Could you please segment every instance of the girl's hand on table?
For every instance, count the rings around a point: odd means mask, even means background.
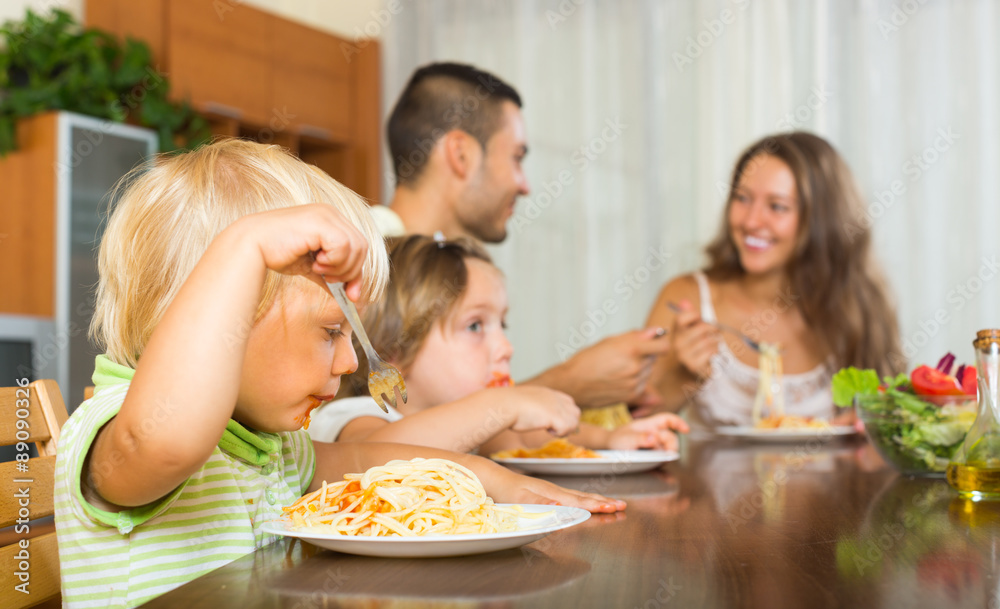
[[[719,333],[716,328],[702,320],[698,312],[694,310],[689,301],[683,300],[679,304],[681,311],[677,313],[674,319],[671,334],[671,346],[679,362],[691,373],[701,378],[708,378],[711,374],[711,358],[719,351]]]
[[[614,513],[625,509],[626,505],[624,501],[613,499],[597,494],[567,489],[541,479],[518,474],[498,464],[491,464],[488,472],[481,468],[475,470],[486,488],[488,494],[497,503],[512,503],[568,506],[582,508],[594,513]]]
[[[625,450],[648,449],[674,451],[678,446],[678,438],[672,431],[687,433],[689,428],[685,421],[678,416],[670,413],[661,413],[655,415],[636,420],[611,432],[608,441],[609,448],[615,450]]]
[[[613,499],[597,494],[568,489],[547,481],[532,477],[517,475],[521,479],[512,483],[517,486],[513,489],[517,498],[512,502],[549,505],[558,505],[583,508],[593,513],[612,513],[621,511],[626,508],[626,503],[621,500]]]

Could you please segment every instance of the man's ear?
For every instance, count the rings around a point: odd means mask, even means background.
[[[481,154],[478,141],[467,132],[457,129],[453,129],[444,135],[442,139],[444,158],[447,166],[457,177],[464,179],[469,176],[476,162],[476,158]]]

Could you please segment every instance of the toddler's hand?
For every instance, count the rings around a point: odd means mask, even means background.
[[[347,283],[348,293],[356,299],[360,289],[359,279],[368,248],[367,240],[335,207],[324,204],[313,204],[275,210],[249,215],[235,223],[258,247],[267,268],[284,274],[304,276],[324,287],[326,281]]]
[[[568,395],[548,388],[531,386],[522,386],[495,390],[509,392],[509,400],[516,408],[514,421],[510,429],[516,431],[547,430],[557,436],[565,436],[579,427],[580,410]]]
[[[616,450],[654,449],[659,450],[676,450],[678,445],[677,436],[669,430],[687,433],[689,429],[685,421],[676,415],[668,413],[663,413],[636,420],[613,431],[608,440],[609,448]]]
[[[593,513],[612,513],[624,510],[626,506],[624,501],[613,499],[597,494],[568,489],[538,478],[520,475],[506,470],[506,474],[499,476],[498,480],[487,488],[491,497],[499,503],[515,503],[570,506],[585,509]]]

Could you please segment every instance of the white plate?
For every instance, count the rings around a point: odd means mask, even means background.
[[[520,505],[527,514],[546,514],[540,517],[520,518],[518,531],[488,534],[444,535],[416,537],[378,537],[350,536],[291,529],[287,519],[279,519],[266,522],[261,525],[263,532],[298,538],[318,546],[349,554],[384,557],[432,557],[455,556],[484,553],[514,548],[531,543],[554,532],[584,522],[590,517],[590,513],[580,508],[561,506],[533,505]]]
[[[546,458],[515,458],[493,459],[499,463],[537,474],[574,475],[623,474],[641,472],[654,469],[666,462],[677,460],[680,456],[674,451],[636,450],[632,451],[596,450],[601,458],[574,458],[570,459]]]
[[[718,435],[758,442],[793,442],[815,440],[826,440],[834,437],[849,436],[858,432],[853,426],[833,426],[821,428],[775,429],[758,429],[751,426],[730,426],[728,427],[717,427],[714,431]]]

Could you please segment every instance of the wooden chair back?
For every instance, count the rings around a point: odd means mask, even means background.
[[[59,563],[53,515],[54,471],[59,432],[68,417],[58,385],[53,380],[39,380],[25,386],[0,387],[0,446],[14,446],[16,460],[0,463],[0,566],[0,606],[11,609],[29,607],[58,597],[60,592]],[[34,443],[39,456],[28,459],[28,447]]]

